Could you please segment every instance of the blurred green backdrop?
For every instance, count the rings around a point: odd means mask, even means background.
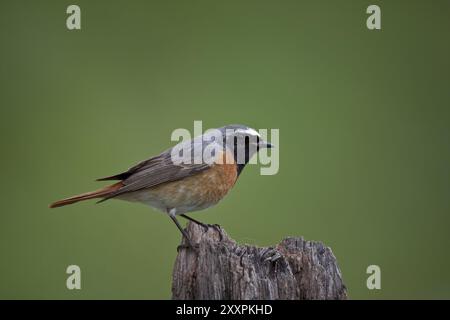
[[[246,168],[234,189],[218,206],[191,216],[210,223],[220,223],[237,241],[261,245],[275,244],[287,235],[303,235],[306,239],[323,241],[336,254],[351,298],[450,298],[449,209],[449,147],[450,1],[240,1],[5,1],[1,2],[0,104],[1,138],[0,298],[139,298],[170,298],[171,272],[181,234],[166,216],[144,206],[112,200],[100,205],[89,202],[54,210],[46,208],[52,200],[104,186],[93,179],[118,172],[173,145],[169,136],[176,127],[192,128],[194,120],[203,120],[205,129],[240,122],[256,128],[280,128],[280,172],[274,176],[260,176],[257,165]],[[82,31],[66,30],[66,7],[74,2],[82,8]],[[367,5],[380,4],[382,12],[382,31],[369,31],[366,27]],[[70,264],[82,267],[82,290],[67,291],[65,269]],[[369,291],[366,287],[366,267],[371,264],[381,265],[382,290]]]

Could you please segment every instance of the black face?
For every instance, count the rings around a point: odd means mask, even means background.
[[[237,166],[237,171],[238,177],[250,159],[250,142],[249,144],[250,138],[247,136],[245,136],[245,161],[242,165],[242,163],[238,163]],[[237,158],[238,146],[238,139],[240,138],[235,137],[234,140],[234,159],[236,163],[238,162]],[[261,138],[257,137],[257,144],[256,151],[259,151],[259,143],[260,139]]]

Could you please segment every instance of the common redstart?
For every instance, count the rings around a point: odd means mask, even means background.
[[[271,144],[263,140],[257,131],[244,125],[228,125],[205,133],[191,140],[181,142],[157,156],[141,162],[124,172],[108,177],[97,179],[97,181],[114,180],[120,181],[95,191],[84,193],[52,203],[49,208],[59,207],[94,198],[100,198],[100,202],[110,199],[117,199],[143,203],[162,211],[169,215],[188,242],[192,245],[188,235],[180,225],[176,217],[178,215],[203,226],[208,226],[186,215],[186,213],[205,209],[218,203],[236,183],[238,177],[252,156],[262,148],[272,148]]]

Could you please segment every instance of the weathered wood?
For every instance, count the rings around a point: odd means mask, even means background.
[[[302,237],[298,238],[287,238],[275,247],[258,247],[246,245],[238,245],[234,240],[230,239],[223,229],[219,231],[212,227],[207,230],[201,226],[194,223],[189,223],[186,229],[193,243],[198,244],[198,249],[180,247],[176,260],[173,272],[172,299],[324,299],[347,299],[347,291],[335,258],[330,248],[326,247],[320,242],[305,241]],[[187,245],[183,238],[182,245]]]

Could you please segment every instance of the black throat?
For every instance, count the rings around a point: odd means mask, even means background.
[[[237,164],[237,176],[239,176],[242,171],[246,165],[247,164]]]
[[[236,143],[234,147],[234,160],[237,164],[237,175],[239,176],[242,171],[248,163],[250,159],[249,150],[249,144],[248,139],[246,139],[245,144],[245,159],[244,163],[238,163],[237,150],[238,149],[236,145]],[[259,151],[259,146],[257,146],[257,151]]]

